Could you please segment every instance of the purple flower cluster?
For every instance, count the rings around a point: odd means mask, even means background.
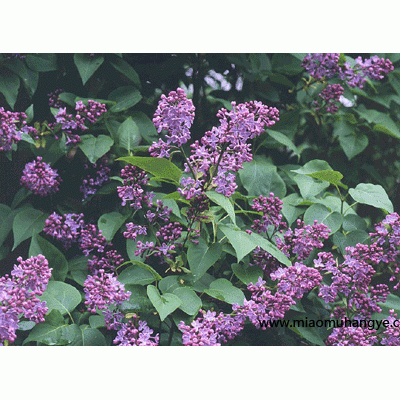
[[[377,330],[372,330],[368,328],[360,327],[345,327],[334,328],[332,333],[325,341],[326,345],[333,346],[371,346],[379,341],[378,340],[375,334]]]
[[[185,325],[184,321],[180,321],[179,328],[183,333],[182,335],[183,345],[188,346],[220,346],[228,340],[232,340],[243,330],[245,318],[241,314],[234,316],[228,315],[221,312],[217,315],[216,311],[209,311],[199,310],[202,316],[193,321],[190,326]]]
[[[54,212],[46,219],[45,224],[43,231],[47,234],[60,241],[61,241],[66,249],[70,247],[73,242],[77,242],[81,234],[81,230],[84,226],[84,215],[71,213],[63,215],[60,215]]]
[[[314,103],[317,112],[321,111],[325,106],[327,112],[331,114],[335,114],[339,110],[340,104],[340,98],[344,92],[344,88],[339,84],[332,84],[334,85],[329,85],[318,95],[325,103],[321,106],[317,100]]]
[[[61,182],[61,179],[58,174],[56,170],[52,169],[49,164],[42,161],[42,157],[38,156],[35,160],[26,164],[20,181],[22,185],[35,194],[35,195],[46,196],[49,194],[55,193],[59,190],[59,186]]]
[[[191,145],[192,153],[185,165],[185,172],[193,172],[196,179],[191,178],[182,181],[183,188],[179,191],[185,198],[189,199],[205,190],[208,184],[215,187],[215,191],[229,197],[233,194],[237,186],[234,173],[243,168],[242,163],[252,161],[251,145],[247,141],[259,136],[265,129],[275,124],[279,119],[279,112],[276,108],[265,106],[261,102],[252,101],[242,104],[232,103],[232,112],[222,108],[217,114],[220,125],[205,133],[200,142],[196,141]],[[212,178],[211,182],[207,181]]]
[[[134,313],[133,316],[129,319],[127,323],[119,323],[117,334],[112,343],[117,344],[120,346],[157,346],[159,343],[159,333],[153,336],[153,330],[148,326],[146,321],[138,320],[138,316]]]
[[[304,58],[302,64],[301,64],[310,75],[317,80],[322,80],[325,78],[331,78],[336,75],[339,71],[339,65],[338,65],[340,54],[338,53],[308,53]]]
[[[237,314],[249,319],[252,324],[258,328],[267,329],[267,322],[284,318],[285,314],[296,302],[293,297],[277,290],[274,295],[266,286],[266,282],[260,277],[256,284],[250,283],[247,288],[252,292],[251,300],[244,299],[243,307],[235,303],[232,307]]]
[[[172,210],[165,206],[161,200],[156,200],[156,209],[152,211],[148,210],[145,216],[149,223],[149,224],[158,226],[158,230],[156,232],[156,242],[148,241],[145,243],[141,241],[137,241],[137,248],[135,252],[135,256],[142,256],[147,252],[146,258],[153,255],[161,257],[162,261],[166,257],[170,259],[173,258],[172,254],[177,246],[183,245],[177,241],[181,238],[183,228],[181,224],[177,222],[169,222],[170,216]],[[132,223],[127,223],[127,230],[124,234],[125,237],[136,241],[138,234],[146,234],[147,228],[140,225],[136,225]]]
[[[168,132],[165,136],[166,140],[165,142],[160,138],[158,142],[154,142],[149,150],[153,157],[169,157],[171,149],[175,147],[180,147],[190,139],[190,128],[194,119],[194,112],[195,108],[191,100],[187,99],[185,92],[180,87],[175,91],[170,92],[168,96],[162,95],[156,111],[154,115],[153,122],[159,133],[164,129]]]
[[[337,75],[342,80],[346,82],[351,87],[357,87],[362,88],[367,79],[380,80],[384,78],[386,74],[393,71],[394,67],[389,59],[380,58],[376,55],[370,58],[363,60],[362,57],[356,57],[353,69],[348,61],[342,64],[344,65],[339,65],[340,53],[309,53],[303,60],[302,65],[311,76],[317,80],[321,81],[327,78],[331,78]]]
[[[0,151],[7,151],[11,150],[13,144],[20,142],[23,131],[22,129],[26,124],[25,120],[27,117],[25,113],[5,111],[3,107],[0,107]]]
[[[155,196],[151,193],[146,193],[144,190],[144,186],[148,184],[149,179],[145,171],[142,170],[135,166],[129,164],[121,170],[121,178],[123,178],[123,186],[117,187],[117,191],[118,195],[122,200],[122,206],[125,206],[130,201],[130,206],[134,208],[135,210],[140,209],[146,204],[150,207],[152,203],[151,204],[151,199]]]
[[[93,274],[94,273],[101,269],[115,271],[118,267],[124,263],[124,258],[115,250],[109,250],[105,251],[103,255],[93,255],[91,259],[89,259],[87,264],[89,272]]]
[[[56,108],[60,109],[61,108],[65,107],[65,103],[63,102],[59,99],[59,95],[65,91],[62,89],[56,89],[55,91],[50,93],[46,96],[48,96],[49,107]]]
[[[345,306],[336,306],[332,314],[337,318],[341,319],[350,313],[355,317],[370,317],[373,312],[382,312],[377,302],[385,302],[389,292],[389,288],[384,284],[379,284],[375,286],[370,286],[375,271],[371,264],[378,264],[382,254],[382,249],[375,243],[371,245],[366,245],[358,243],[355,247],[347,247],[344,257],[344,261],[340,264],[334,259],[332,254],[323,252],[318,254],[318,259],[314,260],[315,267],[332,275],[330,285],[325,284],[321,285],[319,292],[319,296],[323,298],[326,303],[340,302],[341,296],[347,300]]]
[[[390,311],[389,309],[390,315],[387,319],[390,325],[389,325],[381,335],[381,345],[388,346],[400,346],[400,327],[396,326],[395,327],[394,321],[399,319],[397,315],[392,308]]]
[[[277,229],[283,229],[287,228],[287,224],[282,221],[283,216],[281,213],[283,203],[278,197],[274,197],[274,193],[270,193],[270,197],[266,197],[261,195],[258,198],[254,199],[251,208],[255,211],[263,213],[261,219],[257,219],[253,220],[253,225],[250,227],[258,233],[267,233],[269,226],[273,226]]]
[[[95,254],[99,253],[103,253],[109,245],[106,239],[102,234],[100,230],[98,230],[96,226],[92,224],[86,224],[81,230],[80,234],[79,243],[80,248],[83,252],[85,256],[89,256],[90,253]]]
[[[38,256],[23,260],[21,256],[17,260],[19,264],[15,265],[11,273],[11,278],[7,275],[0,278],[0,346],[6,340],[10,342],[14,342],[16,338],[16,332],[21,314],[26,318],[37,323],[44,321],[44,317],[48,310],[46,306],[46,302],[42,302],[38,297],[42,295],[46,288],[51,276],[51,270],[46,259],[43,255],[39,254]]]
[[[110,168],[107,166],[108,162],[108,158],[103,157],[95,163],[90,165],[88,164],[84,164],[84,168],[90,173],[84,178],[80,187],[80,190],[83,194],[83,201],[90,195],[94,194],[102,187],[104,183],[109,181],[110,177]]]
[[[185,165],[185,171],[193,176],[182,178],[180,192],[183,197],[190,199],[201,194],[211,185],[218,192],[230,197],[234,192],[237,186],[235,182],[235,172],[242,168],[242,163],[252,161],[251,146],[247,141],[259,135],[267,128],[273,125],[278,120],[279,112],[276,108],[264,106],[261,102],[252,101],[244,104],[231,103],[233,110],[229,112],[225,109],[220,110],[217,115],[221,125],[205,133],[200,142],[196,140],[191,146],[191,154]],[[167,143],[160,139],[158,143],[153,143],[149,150],[153,157],[169,157],[171,148],[177,149],[187,142],[190,137],[189,129],[194,119],[194,108],[191,101],[187,99],[183,90],[178,88],[176,92],[170,92],[169,96],[162,96],[153,121],[158,131],[168,130]]]
[[[92,123],[96,123],[99,117],[107,111],[105,104],[102,104],[93,100],[88,100],[88,104],[87,106],[81,101],[77,101],[75,108],[75,114],[67,114],[66,107],[60,108],[55,117],[56,123],[60,125],[67,138],[66,145],[70,144],[75,145],[77,144],[82,140],[78,134],[73,134],[73,131],[83,131],[89,128],[84,124],[88,122]]]
[[[297,227],[293,231],[290,227],[284,234],[283,239],[278,236],[276,238],[277,247],[288,257],[296,256],[298,261],[305,260],[311,253],[314,248],[322,248],[323,246],[322,239],[329,239],[330,228],[329,230],[325,224],[318,224],[318,220],[315,220],[313,225],[305,225],[304,221],[297,219]]]
[[[296,262],[295,264],[286,268],[279,267],[276,271],[270,274],[270,276],[273,281],[278,280],[277,290],[290,296],[298,299],[302,298],[304,294],[320,284],[322,280],[322,277],[318,270],[314,268],[310,268],[300,263]]]
[[[88,276],[84,284],[85,304],[90,312],[96,313],[99,310],[107,309],[111,304],[120,305],[125,301],[129,299],[131,292],[125,290],[124,285],[119,282],[113,273],[106,273],[102,268],[96,274]]]
[[[353,69],[347,61],[341,68],[339,76],[342,80],[346,81],[350,87],[357,87],[362,88],[367,79],[368,78],[374,80],[380,80],[384,78],[387,73],[392,72],[394,68],[390,60],[386,59],[381,59],[377,56],[374,56],[369,59],[362,60],[362,57],[357,57],[355,60],[355,64]]]

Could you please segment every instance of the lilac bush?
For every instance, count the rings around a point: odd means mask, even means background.
[[[76,54],[73,61],[82,84],[79,97],[58,80],[48,91],[48,113],[42,116],[35,106],[17,112],[20,103],[7,96],[8,106],[0,107],[0,156],[19,178],[11,199],[0,206],[0,265],[5,271],[0,279],[0,345],[222,346],[260,343],[339,346],[398,346],[400,305],[400,217],[396,210],[395,174],[381,174],[373,161],[399,164],[391,158],[398,151],[394,141],[391,152],[378,151],[383,134],[390,143],[398,138],[398,76],[400,57],[389,55],[350,56],[338,53],[283,54],[226,56],[234,75],[228,69],[220,74],[205,62],[195,71],[189,61],[181,66],[186,78],[170,91],[170,84],[143,81],[125,58],[116,54]],[[31,54],[23,57],[1,56],[0,63],[11,71],[16,60],[34,74],[58,67],[51,55],[41,71],[34,71]],[[207,85],[211,77],[224,77],[223,91]],[[111,68],[116,69],[115,84],[100,77]],[[311,321],[335,320],[334,326],[306,326]],[[186,82],[199,82],[206,87],[192,92]],[[4,263],[17,259],[12,269]]]

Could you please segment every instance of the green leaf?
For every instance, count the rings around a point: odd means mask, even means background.
[[[182,284],[179,282],[182,278],[182,276],[176,275],[168,275],[161,280],[159,281],[158,286],[159,288],[163,293],[168,292],[172,293],[175,289],[182,287]]]
[[[36,256],[39,254],[43,254],[49,263],[49,268],[52,268],[51,274],[54,279],[58,281],[64,281],[66,277],[68,270],[68,265],[67,261],[65,257],[55,246],[45,239],[38,234],[34,234],[32,237],[30,246],[29,251],[29,257]]]
[[[104,135],[100,135],[96,137],[90,134],[81,136],[81,142],[79,143],[79,147],[87,157],[90,162],[94,163],[105,154],[108,152],[114,143],[113,139],[108,136]]]
[[[77,106],[76,105],[76,101],[75,100],[77,96],[75,94],[67,92],[63,92],[58,95],[59,100],[73,107]]]
[[[202,302],[200,298],[192,289],[184,287],[179,287],[174,290],[173,293],[175,295],[181,300],[182,304],[179,308],[187,314],[190,315],[197,315],[198,311],[202,306]]]
[[[390,136],[400,139],[400,133],[399,129],[393,120],[386,113],[380,112],[376,110],[368,110],[364,107],[360,106],[356,111],[359,115],[365,119],[370,123],[374,124],[373,129],[374,131],[381,132]]]
[[[131,65],[121,58],[119,58],[119,57],[109,63],[116,69],[127,77],[133,83],[139,88],[141,88],[141,85],[139,77],[137,73],[132,67]]]
[[[165,318],[182,305],[182,301],[177,295],[170,293],[166,293],[161,295],[156,287],[151,285],[147,285],[147,294],[150,300],[160,316],[161,321],[164,321]]]
[[[24,344],[34,341],[48,345],[67,345],[75,341],[77,325],[69,325],[65,323],[63,318],[59,311],[54,310],[46,316],[45,322],[36,325],[30,333],[23,343]]]
[[[146,285],[155,281],[156,279],[152,272],[138,265],[133,265],[128,267],[118,275],[118,281],[124,284]]]
[[[57,310],[63,315],[71,312],[81,303],[82,299],[81,295],[78,290],[74,287],[70,285],[63,282],[55,281],[49,281],[46,290],[40,298],[42,301],[46,301],[46,304],[49,309],[49,311],[53,310]]]
[[[75,340],[73,344],[75,346],[106,346],[106,342],[103,334],[97,329],[92,328],[88,325],[79,325],[80,335],[76,334]]]
[[[116,233],[127,219],[127,216],[121,214],[115,211],[108,213],[104,214],[99,218],[97,223],[99,230],[101,230],[102,234],[106,239],[107,241],[111,241]]]
[[[11,74],[4,75],[4,74],[0,75],[0,92],[4,94],[5,99],[13,110],[18,96],[18,92],[20,85],[20,81],[19,77],[15,74],[11,73]]]
[[[295,146],[291,139],[290,140],[287,136],[280,132],[274,130],[268,129],[267,132],[271,137],[288,148],[293,151],[293,153],[297,155],[299,159],[300,157],[300,153],[299,149]]]
[[[301,65],[301,61],[295,56],[290,54],[284,53],[275,53],[271,60],[272,66],[272,70],[286,75],[296,75],[304,71],[304,69]]]
[[[294,193],[282,199],[283,204],[281,212],[288,222],[289,226],[295,221],[296,221],[299,216],[304,213],[304,208],[294,206],[293,204],[297,199],[301,199],[297,193]]]
[[[262,269],[256,266],[248,266],[235,263],[231,265],[232,270],[237,277],[240,281],[247,285],[250,283],[255,283],[258,281],[259,277],[263,277],[264,273]]]
[[[89,321],[90,327],[95,329],[98,328],[105,327],[105,321],[104,316],[98,315],[93,315],[89,317]]]
[[[43,230],[48,214],[44,213],[41,211],[32,208],[28,208],[19,212],[15,217],[13,221],[13,228],[14,240],[13,251],[20,243],[29,238],[36,233],[39,233]]]
[[[28,54],[26,57],[26,62],[29,68],[35,71],[40,72],[44,72],[53,71],[57,69],[57,55],[54,53],[42,53],[38,54]]]
[[[206,196],[215,203],[222,207],[228,214],[232,222],[232,223],[236,225],[236,221],[234,208],[230,199],[223,195],[223,194],[215,192],[216,191],[209,191],[205,192]]]
[[[142,99],[142,95],[140,93],[138,89],[132,86],[125,86],[115,89],[109,96],[109,100],[117,102],[116,104],[110,108],[110,112],[118,112],[126,110],[132,107],[138,103]]]
[[[179,185],[182,173],[180,169],[174,164],[168,160],[163,158],[147,157],[122,157],[117,159],[117,161],[124,161],[130,164],[134,165],[155,176],[161,178],[171,181]]]
[[[364,243],[368,241],[370,237],[368,233],[362,230],[356,230],[351,232],[347,235],[345,240],[343,244],[343,252],[346,247],[352,247],[356,246],[356,244],[360,243]]]
[[[300,175],[294,176],[293,179],[295,181],[299,188],[301,196],[305,199],[311,198],[319,194],[329,187],[329,182],[324,181],[320,181],[307,175]]]
[[[118,144],[122,147],[130,152],[132,149],[140,143],[141,139],[139,132],[139,128],[131,117],[129,117],[120,125],[117,132],[118,140]]]
[[[79,72],[83,84],[84,86],[89,79],[101,65],[104,61],[104,57],[100,55],[96,55],[92,57],[87,54],[80,54],[76,53],[74,56],[74,62]]]
[[[332,170],[332,169],[326,161],[322,160],[312,160],[304,165],[304,166],[298,169],[293,170],[291,171],[297,174],[306,175],[329,183],[335,185],[339,185],[347,189],[347,187],[340,182],[343,176],[340,172]]]
[[[339,141],[341,146],[347,157],[350,161],[354,157],[359,154],[367,147],[369,142],[368,137],[364,134],[356,132],[354,123],[349,123],[346,119],[342,118],[334,123],[334,135],[339,137]],[[354,118],[353,114],[349,114]],[[354,121],[355,123],[358,121]]]
[[[150,312],[153,308],[152,304],[147,295],[147,292],[145,287],[141,285],[135,285],[127,284],[124,289],[131,292],[130,298],[128,300],[124,301],[120,308],[123,311],[128,311],[135,312],[139,311],[146,312]]]
[[[238,263],[248,254],[258,246],[259,246],[270,254],[279,261],[285,265],[290,266],[291,264],[289,259],[273,244],[258,234],[253,232],[251,235],[239,229],[232,226],[224,225],[219,225],[219,228],[224,234],[232,245],[235,250],[237,258]]]
[[[331,231],[330,235],[334,233],[339,230],[342,224],[343,220],[343,216],[338,212],[334,212],[330,211],[327,207],[321,204],[314,204],[305,211],[304,217],[304,221],[306,225],[313,225],[315,220],[326,225]]]
[[[138,127],[140,136],[149,144],[151,144],[155,141],[158,141],[159,136],[155,127],[151,119],[144,113],[140,111],[135,111],[132,115],[134,121]]]
[[[348,159],[351,160],[351,159],[365,150],[369,143],[368,137],[364,134],[352,134],[345,136],[340,136],[339,139],[340,144]]]
[[[222,253],[222,245],[218,243],[214,243],[209,247],[203,238],[199,238],[199,243],[197,244],[190,243],[188,248],[187,257],[190,269],[193,275],[194,281],[198,280],[206,273],[208,269],[216,263],[220,257]]]
[[[249,235],[256,245],[260,247],[271,255],[284,265],[289,266],[293,264],[290,261],[274,244],[270,242],[259,234],[253,232],[251,235]]]
[[[253,160],[249,163],[243,163],[243,169],[239,169],[239,177],[249,196],[256,196],[263,195],[268,196],[272,191],[276,197],[283,198],[286,194],[286,185],[280,176],[277,172],[277,167],[268,161],[265,156],[255,156]]]
[[[5,65],[7,68],[15,73],[20,77],[22,82],[27,90],[29,96],[32,97],[35,92],[37,88],[39,75],[38,72],[28,69],[25,64],[22,60],[15,59]],[[24,112],[28,115],[27,124],[32,120],[26,111]],[[33,108],[33,105],[29,106]]]
[[[237,258],[238,263],[257,246],[257,245],[248,233],[244,232],[239,229],[235,229],[227,225],[218,225],[219,228],[227,238],[232,245],[235,250]]]
[[[351,214],[347,214],[349,215],[345,215],[343,222],[343,229],[348,232],[354,231],[357,230],[365,230],[367,227],[365,220],[357,215]]]
[[[314,328],[308,327],[296,327],[289,328],[310,342],[319,346],[325,346],[325,344],[318,333]]]
[[[374,207],[382,209],[389,213],[394,213],[393,205],[388,196],[384,188],[380,185],[368,184],[362,183],[353,188],[349,189],[349,193],[354,200],[360,203],[370,205]]]
[[[230,304],[236,304],[243,305],[245,297],[242,291],[238,288],[232,285],[232,283],[226,279],[222,278],[216,280],[211,283],[209,289],[205,289],[204,292],[210,296]]]

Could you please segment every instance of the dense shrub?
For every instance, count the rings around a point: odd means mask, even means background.
[[[0,58],[0,152],[1,172],[0,201],[0,343],[8,345],[188,345],[399,345],[400,327],[395,325],[400,312],[399,279],[400,216],[396,212],[400,200],[397,189],[400,165],[398,159],[400,96],[399,54],[285,54],[3,54]],[[336,321],[336,325],[320,326],[314,321]],[[278,326],[267,326],[278,321],[289,322]]]

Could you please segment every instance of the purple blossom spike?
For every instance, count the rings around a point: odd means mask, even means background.
[[[49,194],[55,193],[59,190],[59,186],[62,181],[57,172],[57,170],[52,169],[49,164],[42,161],[42,157],[38,156],[35,160],[31,162],[26,164],[21,179],[21,184],[36,195],[45,196]]]

